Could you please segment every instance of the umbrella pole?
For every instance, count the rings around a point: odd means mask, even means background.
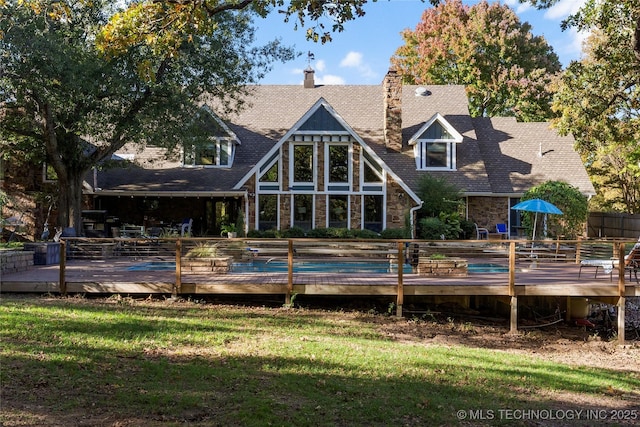
[[[531,247],[531,255],[533,258],[533,251],[535,238],[536,232],[537,216],[538,212],[535,212],[534,220],[533,231]]]

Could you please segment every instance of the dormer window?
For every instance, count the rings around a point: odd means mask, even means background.
[[[410,140],[409,144],[414,146],[414,154],[416,162],[416,168],[419,170],[456,170],[456,145],[462,141],[462,137],[440,114],[436,114],[428,121],[421,128]]]
[[[191,146],[189,149],[185,148],[184,159],[184,166],[226,167],[230,167],[233,151],[232,141],[225,138],[215,138],[215,142],[208,143],[201,146]]]

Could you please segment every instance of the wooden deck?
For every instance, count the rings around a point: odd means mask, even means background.
[[[127,268],[141,261],[108,259],[104,260],[75,260],[67,262],[65,271],[66,289],[69,293],[83,293],[170,294],[175,293],[176,275],[173,270],[149,271],[128,271]],[[541,263],[537,268],[519,268],[515,276],[515,296],[619,297],[617,276],[585,274],[578,278],[579,266],[571,263]],[[377,295],[398,296],[399,278],[397,273],[371,274],[328,273],[293,273],[293,293],[309,295]],[[287,294],[288,283],[288,273],[230,273],[223,274],[182,274],[179,294]],[[403,273],[401,287],[404,295],[426,296],[431,295],[484,295],[509,296],[509,273],[471,273],[465,277],[429,277]],[[2,275],[0,282],[0,292],[59,292],[60,267],[56,265],[35,266],[27,271]],[[627,279],[625,286],[625,297],[640,296],[640,284]]]
[[[395,299],[398,312],[401,316],[405,296],[495,296],[511,305],[511,331],[517,331],[518,297],[582,297],[617,305],[620,315],[618,321],[624,331],[624,301],[628,297],[640,297],[640,284],[626,276],[622,278],[616,268],[612,275],[594,270],[584,270],[581,275],[577,256],[570,259],[557,250],[542,252],[534,258],[526,258],[531,254],[519,254],[513,241],[496,245],[484,243],[480,246],[466,249],[469,255],[482,255],[480,259],[467,258],[469,262],[491,263],[500,264],[512,272],[471,273],[463,277],[427,277],[412,273],[347,274],[330,272],[322,273],[299,273],[295,271],[278,273],[178,273],[174,270],[130,271],[129,267],[140,262],[161,260],[170,261],[177,260],[175,253],[171,256],[171,247],[164,253],[155,251],[142,258],[137,251],[133,256],[106,256],[101,250],[98,259],[78,259],[64,260],[63,276],[60,265],[35,266],[26,271],[1,275],[0,280],[0,292],[109,294],[222,295],[282,295],[285,303],[290,302],[292,295],[343,296],[385,296]],[[276,251],[280,258],[312,255],[335,256],[336,247],[320,248],[307,243],[289,241],[287,246],[260,248],[261,254],[271,257]],[[377,246],[369,244],[369,251],[360,255],[397,262],[407,247],[402,241],[391,245],[385,242]],[[449,249],[457,255],[462,251],[460,247],[438,247],[438,252]],[[244,241],[239,250],[244,257],[247,245]],[[432,244],[420,249],[422,255]],[[624,332],[618,336],[624,343]],[[61,288],[61,276],[65,280]],[[177,242],[179,251],[181,243]]]

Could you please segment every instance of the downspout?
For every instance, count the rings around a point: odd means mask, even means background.
[[[421,200],[419,205],[414,207],[410,209],[411,232],[411,238],[414,239],[416,238],[415,233],[416,232],[415,228],[415,223],[414,219],[416,211],[422,208],[424,202]]]
[[[247,236],[249,228],[249,199],[248,192],[249,191],[245,190],[244,195],[245,204],[244,215],[244,226],[243,224],[244,230],[244,236]]]

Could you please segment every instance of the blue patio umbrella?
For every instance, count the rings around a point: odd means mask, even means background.
[[[523,201],[513,206],[511,209],[515,210],[533,212],[535,213],[534,225],[533,230],[533,239],[535,239],[537,218],[538,213],[549,214],[555,214],[562,215],[563,213],[561,210],[551,203],[541,199],[532,199]]]

